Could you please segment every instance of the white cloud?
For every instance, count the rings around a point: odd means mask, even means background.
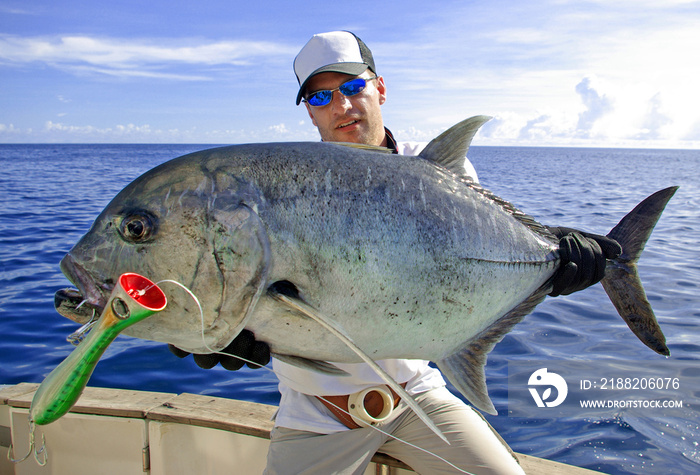
[[[146,135],[150,135],[163,132],[159,130],[157,131],[152,130],[150,125],[137,126],[133,124],[123,125],[117,125],[112,128],[99,128],[91,125],[85,126],[66,125],[62,123],[56,123],[52,121],[47,121],[45,125],[45,131],[49,133],[56,132],[76,136],[84,135],[88,136],[99,135],[114,137],[128,135],[133,136]]]
[[[663,111],[663,107],[661,95],[662,94],[658,93],[650,99],[648,104],[647,113],[644,119],[641,132],[638,137],[641,139],[657,139],[665,137],[664,128],[673,123],[673,122]]]
[[[273,132],[274,134],[283,136],[289,134],[290,132],[289,130],[284,123],[279,124],[273,125],[269,127],[269,130]]]
[[[695,16],[687,9],[691,2],[643,2],[650,7],[639,7],[636,1],[603,1],[584,4],[563,0],[516,4],[496,15],[491,7],[468,4],[454,10],[440,12],[439,28],[434,22],[417,32],[418,39],[406,45],[404,38],[395,45],[385,44],[381,46],[398,71],[398,81],[408,78],[411,84],[398,90],[392,88],[397,82],[393,77],[389,84],[390,101],[406,101],[425,118],[423,128],[437,124],[448,126],[465,116],[465,111],[495,115],[496,119],[485,126],[480,138],[508,138],[514,145],[520,140],[531,140],[528,144],[559,145],[586,143],[590,145],[623,144],[636,140],[646,144],[658,141],[657,146],[697,146],[691,142],[680,143],[685,137],[694,136],[694,124],[700,121],[700,108],[688,105],[700,103],[700,90],[695,83],[700,75],[700,61],[694,60],[700,48],[700,33]],[[406,57],[402,51],[410,51],[410,61]]]
[[[10,61],[21,62],[39,61],[54,62],[84,62],[97,65],[127,65],[140,63],[167,62],[203,64],[245,64],[256,57],[274,55],[286,55],[290,52],[282,45],[270,42],[242,41],[225,41],[192,46],[190,42],[181,39],[175,40],[161,39],[156,42],[152,40],[127,40],[94,38],[85,36],[65,36],[49,38],[39,37],[19,37],[6,35],[0,39],[0,57]],[[179,43],[187,46],[174,46]]]
[[[687,132],[682,136],[682,140],[695,141],[700,145],[700,120],[697,121],[689,126]]]
[[[576,87],[576,91],[585,106],[585,110],[578,114],[577,132],[584,137],[590,134],[594,127],[596,122],[604,116],[612,112],[614,101],[606,95],[599,92],[594,85],[594,79],[586,76]]]
[[[4,5],[0,5],[0,12],[7,14],[20,15],[34,15],[37,14],[33,11],[28,10],[24,8],[20,8]]]
[[[576,2],[568,0],[538,0],[528,3],[493,4],[468,2],[434,9],[408,38],[394,30],[352,26],[372,47],[381,74],[387,75],[389,101],[384,108],[385,123],[402,139],[429,140],[468,115],[487,114],[496,117],[482,129],[476,143],[487,145],[608,145],[697,146],[700,122],[700,92],[695,83],[700,74],[700,62],[694,59],[700,47],[700,34],[688,0],[662,2],[625,0]],[[10,112],[0,115],[2,122],[40,129],[48,118],[63,122],[63,128],[51,127],[54,140],[93,136],[115,141],[115,134],[157,141],[229,142],[263,140],[318,140],[318,135],[303,111],[289,113],[280,105],[296,92],[289,65],[300,44],[226,39],[230,32],[212,30],[218,41],[203,37],[139,38],[131,39],[80,34],[32,36],[0,35],[0,68],[19,78],[36,62],[49,88],[52,67],[79,77],[66,79],[54,93],[73,102],[50,109],[34,108],[33,116]],[[125,97],[118,111],[93,88],[81,89],[77,84],[88,83],[95,75],[125,78],[116,89]],[[121,124],[151,124],[150,130],[134,125],[92,127],[81,125],[96,120],[95,110]],[[230,81],[237,73],[253,81]],[[157,83],[159,95],[149,92]],[[70,121],[59,116],[69,111]],[[206,81],[206,88],[194,83]]]
[[[91,125],[70,125],[59,122],[47,121],[42,129],[35,134],[30,131],[19,131],[23,138],[29,142],[78,143],[82,142],[87,143],[99,142],[112,143],[134,143],[153,142],[157,143],[182,142],[192,141],[195,130],[162,129],[154,128],[148,124],[139,125],[133,124],[120,124],[110,127],[99,127]],[[0,139],[4,139],[2,132],[0,128]]]
[[[257,64],[261,59],[274,57],[288,59],[293,53],[288,46],[279,43],[259,41],[230,41],[208,42],[180,39],[174,40],[164,39],[152,40],[146,39],[127,40],[112,38],[98,38],[85,36],[21,37],[3,34],[0,38],[0,59],[5,65],[41,62],[56,67],[70,69],[77,72],[95,72],[105,74],[138,77],[153,77],[170,79],[205,80],[208,76],[161,72],[157,69],[170,65],[192,65],[202,67],[220,65],[236,67]]]
[[[279,141],[318,141],[319,137],[315,127],[310,127],[308,123],[294,130],[283,123],[275,124],[260,129],[244,128],[212,129],[204,130],[198,127],[180,128],[161,128],[146,124],[120,124],[104,127],[89,125],[72,125],[61,122],[47,121],[40,129],[34,130],[30,128],[24,129],[11,124],[0,123],[0,143],[170,143],[228,144]]]
[[[15,128],[14,124],[0,124],[0,134],[7,134],[20,133],[23,132],[19,129]]]
[[[111,67],[100,67],[77,65],[62,65],[64,69],[75,73],[82,74],[96,73],[101,75],[126,78],[141,78],[162,79],[184,81],[209,81],[214,79],[210,76],[189,74],[170,73],[144,70],[125,66],[114,65]]]

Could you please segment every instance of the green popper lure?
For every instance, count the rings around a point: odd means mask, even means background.
[[[67,413],[81,395],[98,361],[111,342],[126,328],[164,309],[167,303],[165,295],[159,287],[148,279],[135,273],[125,273],[120,276],[102,314],[88,334],[78,347],[45,378],[34,395],[29,412],[29,421],[39,425],[49,424]]]

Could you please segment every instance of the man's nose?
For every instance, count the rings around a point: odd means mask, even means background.
[[[352,106],[351,101],[350,103],[350,98],[346,96],[339,91],[334,91],[331,100],[331,108],[335,110],[335,109],[344,111],[349,110]]]

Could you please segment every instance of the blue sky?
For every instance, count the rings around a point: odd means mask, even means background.
[[[304,108],[294,103],[297,86],[291,67],[295,54],[314,33],[341,29],[354,31],[373,51],[379,74],[385,76],[389,98],[383,109],[385,123],[402,140],[428,140],[458,121],[479,113],[493,116],[474,142],[480,145],[536,145],[700,148],[700,0],[631,0],[435,1],[370,2],[205,1],[0,0],[0,143],[54,142],[165,143],[226,143],[319,140]]]

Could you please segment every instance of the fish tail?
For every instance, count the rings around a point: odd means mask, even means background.
[[[670,199],[679,187],[673,186],[656,192],[641,202],[616,225],[607,236],[615,240],[621,245],[623,252],[618,258],[608,261],[605,276],[601,282],[610,299],[620,315],[637,337],[646,345],[657,353],[668,356],[670,352],[663,334],[647,298],[638,273],[637,262],[652,231]]]

